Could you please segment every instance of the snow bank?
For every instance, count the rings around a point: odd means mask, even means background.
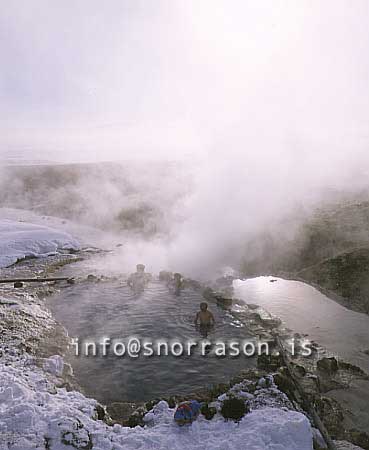
[[[39,257],[46,256],[57,253],[58,250],[78,250],[81,246],[73,237],[66,233],[44,226],[9,220],[0,220],[0,268],[9,266],[26,257]]]
[[[46,442],[49,450],[63,450],[77,448],[92,448],[100,450],[134,450],[138,449],[177,450],[231,450],[235,449],[260,450],[312,450],[312,431],[308,419],[301,413],[283,408],[264,407],[253,411],[245,416],[240,422],[226,421],[218,414],[210,421],[201,416],[191,425],[180,427],[173,422],[174,410],[164,401],[159,402],[148,415],[152,420],[144,428],[138,427],[131,429],[116,425],[112,427],[97,419],[95,400],[86,398],[80,393],[57,388],[41,368],[35,366],[30,358],[25,356],[12,359],[8,357],[8,364],[0,363],[0,450],[20,450],[43,449]]]
[[[238,449],[257,450],[312,450],[312,433],[310,424],[307,418],[301,413],[285,409],[273,408],[265,408],[253,411],[245,416],[239,424],[232,421],[225,421],[221,416],[217,416],[212,420],[207,420],[201,416],[191,425],[180,428],[173,421],[174,409],[169,409],[167,403],[162,401],[154,409],[152,414],[158,416],[153,427],[142,429],[134,429],[134,433],[130,433],[129,441],[132,446],[127,448],[136,449],[140,448],[147,449],[179,450],[185,448],[189,449],[216,450],[234,450]]]

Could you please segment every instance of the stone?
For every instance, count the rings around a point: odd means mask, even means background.
[[[107,411],[113,420],[119,423],[123,423],[123,422],[128,420],[129,418],[133,413],[137,407],[137,405],[133,403],[125,402],[114,402],[107,406]]]
[[[338,363],[336,358],[334,357],[325,357],[317,361],[317,369],[320,371],[325,373],[329,375],[332,375],[338,371]]]
[[[343,440],[335,440],[334,443],[336,446],[337,450],[364,450],[363,448],[355,445],[347,441]]]

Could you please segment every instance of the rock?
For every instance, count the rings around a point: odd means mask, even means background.
[[[175,407],[177,402],[176,401],[176,397],[172,396],[167,399],[166,400],[169,406],[169,408],[173,408]]]
[[[215,294],[217,305],[223,308],[227,309],[231,308],[233,302],[232,298],[226,298],[220,295]]]
[[[365,432],[353,429],[348,432],[349,437],[351,442],[360,447],[361,447],[366,450],[369,449],[369,435]]]
[[[282,371],[273,375],[274,381],[279,390],[286,394],[288,398],[292,401],[296,400],[295,393],[296,388],[293,381],[289,376],[287,371]]]
[[[314,401],[314,405],[316,409],[318,415],[327,429],[332,438],[341,439],[345,437],[344,435],[345,431],[342,423],[344,419],[344,415],[341,407],[339,403],[335,400],[331,398],[322,396],[320,397],[316,397]]]
[[[282,322],[281,321],[278,317],[276,317],[268,312],[262,308],[259,307],[255,312],[250,314],[250,317],[262,323],[263,326],[269,328],[275,328],[280,326]]]
[[[347,441],[339,440],[334,441],[334,443],[336,446],[337,450],[363,450],[362,447],[359,447]]]
[[[255,310],[259,308],[259,306],[255,304],[247,304],[246,306],[251,310]]]
[[[320,392],[321,392],[321,388],[320,381],[316,376],[311,374],[307,374],[307,375],[303,377],[299,380],[302,387],[306,395],[312,397]]]
[[[91,282],[99,280],[98,279],[95,275],[91,274],[90,274],[87,276],[87,281]]]
[[[257,356],[257,365],[258,369],[260,369],[270,371],[275,371],[280,367],[284,365],[283,359],[281,355],[272,354],[268,355],[264,354],[262,354]]]
[[[124,425],[129,427],[132,428],[133,428],[137,426],[144,426],[144,423],[143,418],[146,413],[143,409],[138,408],[128,419],[128,420],[124,422]]]
[[[98,421],[99,420],[105,420],[106,418],[106,412],[103,406],[99,404],[97,404],[95,408]]]
[[[201,412],[207,420],[211,420],[215,415],[217,412],[217,411],[216,407],[212,406],[210,406],[207,404],[206,404],[201,407]]]
[[[107,406],[107,411],[111,418],[115,421],[119,423],[123,423],[123,422],[128,420],[131,415],[133,414],[137,407],[137,405],[133,403],[125,402],[114,402]]]
[[[19,281],[15,281],[17,282],[14,282],[14,288],[21,288],[23,287],[23,283]]]
[[[364,371],[359,367],[349,363],[340,360],[338,363],[338,368],[341,370],[345,370],[351,373],[361,377],[364,379],[368,379],[369,378],[365,371]]]
[[[317,369],[320,371],[325,373],[329,375],[332,375],[338,371],[338,363],[336,358],[332,357],[325,357],[317,361]]]
[[[296,376],[300,377],[304,377],[306,374],[306,370],[304,366],[297,364],[293,364],[293,371]]]

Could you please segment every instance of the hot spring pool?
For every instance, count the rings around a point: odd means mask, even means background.
[[[154,280],[142,294],[134,294],[125,282],[118,282],[83,283],[69,287],[50,299],[48,305],[55,317],[67,330],[70,337],[78,337],[79,342],[100,342],[103,337],[115,338],[124,341],[131,336],[152,341],[158,339],[168,341],[174,340],[184,342],[188,340],[200,341],[204,338],[193,324],[195,315],[203,298],[198,292],[188,289],[182,291],[180,297],[170,293],[165,285]],[[217,383],[227,381],[242,370],[255,365],[255,359],[247,356],[231,357],[221,357],[210,354],[203,356],[195,352],[190,356],[159,356],[131,358],[126,355],[119,357],[108,351],[106,356],[75,356],[73,346],[67,357],[73,368],[76,378],[87,394],[106,404],[116,401],[143,401],[162,396],[189,394],[197,389]],[[207,337],[211,342],[252,339],[243,325],[236,320],[230,312],[209,303],[209,308],[215,316],[216,325],[209,333]]]

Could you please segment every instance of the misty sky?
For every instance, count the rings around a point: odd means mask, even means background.
[[[0,156],[25,152],[31,157],[40,153],[50,159],[122,159],[142,157],[175,158],[191,155],[222,155],[250,153],[300,155],[321,154],[324,162],[333,154],[344,162],[351,155],[365,155],[369,140],[369,2],[365,0],[284,1],[208,0],[124,0],[104,2],[95,0],[58,1],[40,0],[2,0],[0,14]]]

